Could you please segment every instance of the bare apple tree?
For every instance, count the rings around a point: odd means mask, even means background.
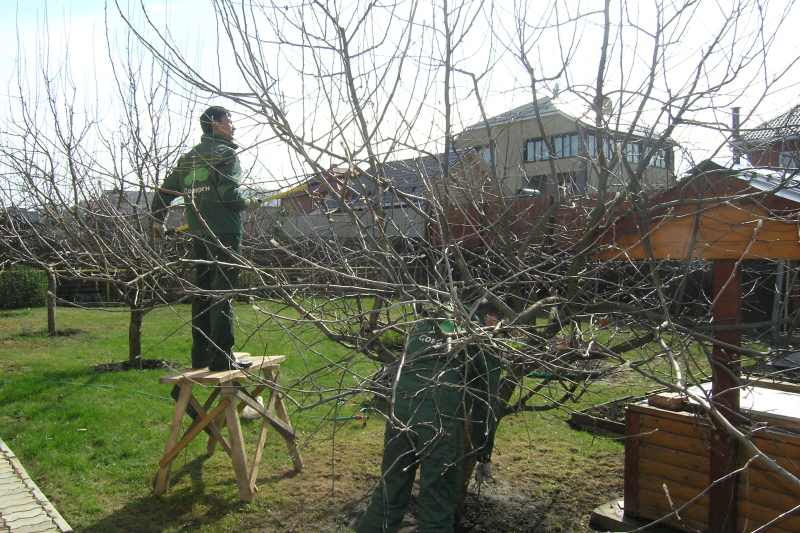
[[[189,132],[186,122],[171,119],[173,112],[181,117],[194,113],[190,101],[176,98],[169,72],[161,70],[127,34],[128,41],[108,34],[106,54],[113,68],[107,78],[97,71],[94,90],[79,90],[68,58],[53,59],[48,38],[39,41],[34,68],[30,69],[21,60],[16,75],[16,91],[8,103],[8,119],[3,134],[2,150],[5,179],[0,191],[5,217],[3,229],[3,257],[8,264],[26,264],[46,270],[50,279],[49,333],[54,336],[57,285],[70,283],[93,287],[90,296],[66,303],[76,305],[92,305],[94,299],[124,302],[130,310],[129,343],[129,364],[136,369],[142,364],[141,326],[144,314],[165,297],[159,279],[181,280],[186,276],[176,276],[172,269],[185,270],[178,260],[185,255],[183,240],[155,243],[150,232],[149,200],[156,185],[184,149]],[[179,281],[173,281],[169,295],[177,299],[184,293]]]
[[[453,341],[456,348],[474,345],[501,354],[504,370],[498,397],[498,416],[564,407],[633,370],[654,383],[681,392],[710,378],[714,346],[709,263],[696,258],[601,261],[603,236],[620,216],[632,213],[646,221],[656,214],[650,200],[703,160],[728,157],[736,136],[728,109],[745,106],[744,122],[757,116],[759,106],[786,88],[795,61],[776,52],[795,4],[742,0],[729,7],[693,0],[640,3],[555,1],[543,6],[478,1],[337,3],[314,1],[296,4],[214,1],[217,34],[204,36],[217,47],[213,62],[194,58],[163,28],[119,7],[119,14],[138,38],[129,53],[147,52],[169,83],[148,85],[148,96],[171,87],[170,102],[192,97],[224,99],[285,149],[290,166],[276,184],[297,193],[283,197],[276,221],[248,225],[241,265],[251,283],[243,292],[272,325],[290,332],[310,371],[287,390],[304,409],[367,391],[392,402],[392,372],[402,354],[403,339],[425,313],[446,313],[464,329]],[[26,150],[14,178],[37,191],[36,205],[84,232],[76,241],[87,241],[60,258],[56,247],[44,246],[58,262],[31,251],[33,262],[108,272],[137,265],[125,290],[162,292],[169,276],[188,294],[194,290],[173,258],[147,240],[144,221],[97,208],[95,220],[131,224],[112,247],[85,218],[62,208],[89,202],[93,170],[104,168],[122,185],[148,192],[158,185],[158,171],[187,137],[170,133],[158,122],[161,100],[137,100],[121,82],[119,93],[131,125],[144,116],[146,126],[125,132],[126,170],[119,170],[78,147],[83,125],[56,121],[56,129],[38,142],[25,136],[44,128],[30,107],[17,137]],[[765,328],[793,327],[799,315],[784,304],[785,314],[770,314],[745,325],[750,348],[724,347],[763,364],[765,351],[757,334]],[[499,328],[480,328],[472,319],[477,302],[486,298],[500,307],[504,318]],[[742,263],[754,272],[745,284],[751,294],[770,288],[774,263]],[[69,165],[53,168],[52,149]],[[48,117],[74,116],[56,109]],[[786,188],[785,179],[770,190]]]

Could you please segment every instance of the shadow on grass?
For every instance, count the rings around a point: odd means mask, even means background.
[[[203,465],[209,457],[203,456],[186,463],[180,468],[173,467],[171,482],[172,487],[168,493],[160,496],[150,495],[131,501],[123,507],[87,527],[76,529],[76,533],[118,533],[125,532],[148,533],[157,533],[168,531],[202,532],[208,530],[210,526],[245,505],[237,498],[225,498],[214,492],[208,492],[202,473]],[[186,483],[179,483],[187,477],[191,480]]]

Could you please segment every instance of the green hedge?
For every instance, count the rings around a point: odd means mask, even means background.
[[[44,307],[47,301],[48,279],[44,271],[22,267],[0,272],[0,309],[13,309],[37,307]]]

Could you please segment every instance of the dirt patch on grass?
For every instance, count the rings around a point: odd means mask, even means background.
[[[22,337],[51,337],[50,333],[45,329],[30,330],[24,326],[22,330],[18,335]],[[64,329],[61,329],[56,331],[55,337],[69,337],[84,333],[83,330],[71,328]]]
[[[546,475],[515,455],[504,455],[494,459],[496,482],[477,493],[476,487],[471,487],[462,513],[458,518],[455,529],[456,533],[573,533],[590,531],[589,520],[592,509],[621,495],[623,466],[622,454],[566,470]],[[249,512],[241,517],[241,530],[262,533],[336,533],[353,531],[364,513],[372,492],[379,480],[375,467],[380,461],[381,446],[371,446],[366,454],[363,443],[337,442],[334,469],[308,456],[305,470],[299,474],[279,476],[268,491],[257,496],[255,505],[269,507],[269,513]],[[417,500],[415,488],[411,504],[400,530],[404,533],[416,533]],[[267,501],[266,495],[274,491],[291,496],[291,505],[275,505]]]
[[[161,359],[143,359],[137,364],[133,364],[129,361],[125,361],[103,364],[99,364],[92,367],[98,373],[111,372],[120,372],[134,370],[175,369],[184,367],[181,363],[171,362]]]

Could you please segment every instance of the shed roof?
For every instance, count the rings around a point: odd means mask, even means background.
[[[797,138],[800,134],[800,104],[792,108],[788,111],[761,124],[751,129],[745,129],[740,132],[740,140],[748,143],[752,143],[769,142],[779,140],[785,140],[791,138]]]
[[[707,160],[693,170],[691,177],[653,199],[650,203],[650,218],[646,222],[639,214],[630,213],[616,220],[599,239],[598,257],[606,259],[644,259],[649,257],[648,247],[654,258],[680,260],[690,258],[717,259],[787,259],[800,258],[800,235],[797,228],[800,223],[800,181],[794,173],[744,167],[728,167]]]

